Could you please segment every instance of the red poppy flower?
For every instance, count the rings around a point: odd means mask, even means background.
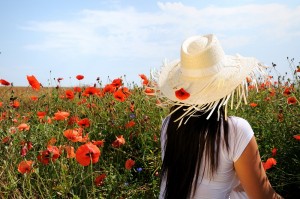
[[[257,107],[259,105],[257,103],[253,103],[253,102],[249,104],[251,107]]]
[[[136,123],[132,120],[128,122],[125,126],[126,128],[130,128],[134,126],[135,124]]]
[[[93,144],[98,146],[103,147],[104,145],[104,140],[98,140],[96,141],[92,141]]]
[[[122,91],[120,88],[119,90],[115,91],[113,95],[116,100],[122,102],[126,100],[126,96]]]
[[[150,88],[146,88],[144,91],[146,95],[154,95],[154,90]]]
[[[77,93],[81,92],[81,88],[79,87],[75,87],[73,88],[74,92],[79,92]]]
[[[273,148],[272,151],[272,156],[276,156],[277,152],[277,148]]]
[[[147,84],[148,86],[149,82],[148,78],[143,74],[138,75],[140,76],[143,81],[142,84],[146,86]]]
[[[31,75],[33,76],[28,76],[27,74],[27,79],[29,83],[34,90],[39,90],[40,88],[40,84],[36,78],[34,77],[36,76]]]
[[[98,186],[102,186],[104,182],[103,182],[106,177],[106,174],[102,174],[98,176],[97,176],[94,181],[95,185]]]
[[[83,166],[88,166],[91,162],[93,163],[97,163],[101,154],[100,149],[95,145],[89,142],[83,145],[82,145],[77,149],[76,154],[76,159],[80,165],[81,164]]]
[[[297,99],[293,96],[291,98],[290,96],[287,100],[287,103],[290,105],[295,105],[297,103]]]
[[[57,120],[64,120],[68,119],[68,118],[70,114],[70,113],[62,111],[57,111],[59,112],[54,113],[54,118],[52,119]]]
[[[84,79],[84,76],[82,75],[78,75],[77,74],[76,79],[80,80]]]
[[[120,135],[116,137],[116,139],[112,144],[113,147],[118,148],[125,144],[125,140],[123,136],[124,135]]]
[[[113,85],[109,84],[105,85],[105,87],[103,88],[103,92],[104,94],[107,93],[113,93],[116,89]]]
[[[38,111],[37,114],[37,116],[41,119],[43,119],[45,117],[46,113],[47,112],[42,112]]]
[[[296,70],[295,71],[295,72],[299,72],[300,74],[300,67],[298,66]]]
[[[113,87],[118,88],[121,86],[122,86],[123,82],[122,84],[122,79],[120,78],[116,78],[118,79],[114,79],[111,84]]]
[[[72,146],[65,146],[64,149],[66,150],[67,154],[67,158],[75,158],[76,155],[74,151],[74,147]]]
[[[84,95],[88,96],[91,95],[100,95],[101,94],[101,90],[99,88],[91,87],[87,87],[84,91]]]
[[[293,136],[296,140],[300,140],[300,133],[299,135],[295,135]]]
[[[287,96],[291,94],[290,88],[285,88],[285,89],[283,93],[284,96]]]
[[[36,96],[32,96],[29,98],[33,101],[37,101],[38,99],[38,97]]]
[[[274,158],[268,158],[267,161],[262,163],[265,170],[267,170],[271,168],[278,163],[277,162]]]
[[[0,109],[3,105],[3,102],[0,102]]]
[[[175,96],[180,100],[185,100],[190,97],[190,94],[182,88],[180,89],[175,91]]]
[[[22,157],[26,156],[26,155],[28,151],[29,150],[33,148],[32,142],[28,141],[29,142],[23,141],[21,143],[22,148],[21,146],[21,152],[20,153]]]
[[[19,108],[20,104],[20,102],[16,100],[15,100],[9,104],[14,108]]]
[[[20,124],[17,128],[21,131],[26,130],[28,131],[30,128],[30,126],[28,124],[24,123]]]
[[[51,137],[49,141],[47,142],[47,146],[51,146],[55,144],[57,141],[58,140],[54,137]]]
[[[0,84],[5,86],[9,86],[10,84],[11,83],[3,79],[0,79]]]
[[[40,153],[37,157],[37,158],[41,163],[45,165],[49,164],[50,161],[54,162],[60,155],[60,153],[59,149],[55,146],[48,146],[47,149],[41,152]]]
[[[81,140],[83,138],[78,134],[80,133],[76,130],[72,129],[67,129],[69,130],[65,130],[64,133],[63,133],[66,138],[73,142],[77,142]]]
[[[86,128],[90,126],[90,120],[87,118],[85,118],[80,120],[76,123],[81,127]]]
[[[131,159],[127,159],[125,163],[125,167],[128,171],[129,170],[135,165],[135,161]]]
[[[74,100],[74,92],[71,90],[67,90],[65,91],[66,97],[67,98],[72,100],[73,98]]]
[[[22,174],[29,173],[33,171],[32,164],[33,166],[33,161],[29,161],[23,160],[25,161],[21,161],[18,166],[18,171]]]

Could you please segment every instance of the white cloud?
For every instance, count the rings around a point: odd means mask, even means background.
[[[219,34],[223,42],[228,48],[232,48],[245,45],[249,43],[264,38],[274,42],[292,39],[300,36],[300,6],[293,8],[278,4],[254,5],[256,4],[228,7],[221,7],[211,6],[203,8],[198,8],[187,6],[182,3],[159,3],[157,5],[159,10],[153,13],[145,12],[140,12],[132,7],[118,9],[110,11],[100,10],[82,10],[73,20],[65,21],[39,21],[31,22],[25,29],[31,31],[35,31],[43,35],[43,40],[39,42],[32,41],[34,44],[28,44],[26,48],[37,50],[54,50],[72,53],[76,52],[90,54],[113,57],[156,57],[166,51],[178,52],[178,43],[188,36],[195,34],[214,33]]]

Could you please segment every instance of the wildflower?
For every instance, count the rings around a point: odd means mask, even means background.
[[[67,98],[71,100],[74,99],[74,92],[71,90],[67,90],[65,91],[66,97]]]
[[[146,88],[144,91],[146,95],[154,95],[154,90],[150,88]]]
[[[74,151],[74,147],[72,146],[65,146],[64,149],[66,150],[67,154],[67,158],[75,158],[76,155]]]
[[[116,137],[116,139],[112,144],[113,147],[118,148],[125,144],[125,140],[123,136],[124,135],[120,135]]]
[[[21,124],[17,127],[19,131],[23,131],[24,130],[28,131],[30,128],[30,126],[28,124],[24,123]]]
[[[11,139],[11,137],[7,136],[3,138],[2,139],[2,143],[4,144],[8,143]]]
[[[97,176],[94,181],[95,185],[97,186],[101,186],[105,183],[103,182],[106,177],[106,174],[102,174],[98,176]]]
[[[23,160],[25,161],[21,161],[18,166],[18,171],[22,174],[29,173],[33,171],[32,167],[33,163],[33,161],[29,161]]]
[[[43,119],[45,117],[46,113],[47,112],[43,112],[39,111],[38,110],[37,115],[39,119]]]
[[[143,169],[139,167],[138,169],[137,167],[137,172],[141,172],[142,170]]]
[[[3,102],[0,102],[0,109],[3,105]]]
[[[81,88],[79,87],[75,87],[73,88],[74,92],[76,92],[80,93],[81,92]]]
[[[277,148],[273,148],[272,151],[272,156],[274,157],[277,153]]]
[[[273,167],[273,166],[277,164],[277,161],[273,158],[268,158],[267,161],[262,163],[265,171],[266,170],[267,170]]]
[[[143,81],[142,84],[146,86],[147,85],[149,84],[149,80],[147,78],[144,74],[141,74],[139,75]]]
[[[135,124],[136,123],[132,120],[128,122],[125,126],[126,128],[130,128],[134,126]]]
[[[101,154],[100,149],[95,145],[89,142],[83,145],[82,145],[77,149],[76,154],[76,159],[80,165],[81,164],[83,166],[88,166],[91,162],[93,163],[97,163]]]
[[[22,148],[21,146],[21,153],[20,153],[22,157],[26,156],[26,155],[28,151],[29,150],[33,148],[32,142],[29,141],[25,142],[27,141],[22,141],[21,144]]]
[[[55,160],[59,158],[60,154],[60,153],[59,149],[55,146],[48,146],[47,149],[41,152],[40,153],[37,157],[37,158],[41,163],[45,165],[49,164],[50,161],[54,162]]]
[[[101,147],[104,147],[104,140],[98,140],[96,141],[92,141],[93,144]]]
[[[287,100],[287,103],[290,105],[295,105],[297,103],[297,99],[293,96],[291,98],[290,96]]]
[[[36,96],[32,96],[29,98],[33,101],[37,101],[38,99],[38,97]]]
[[[125,163],[125,167],[128,171],[129,170],[135,165],[135,161],[131,159],[127,159]]]
[[[76,79],[80,80],[84,79],[84,76],[82,75],[78,75],[77,74]]]
[[[86,128],[90,126],[90,120],[87,118],[85,118],[80,120],[76,123],[81,127]]]
[[[284,96],[287,96],[291,94],[290,88],[285,88],[285,89],[283,93]]]
[[[31,75],[33,76],[28,76],[27,74],[27,79],[29,83],[34,90],[39,90],[40,88],[40,84],[36,78],[34,77],[36,76]]]
[[[296,135],[292,136],[297,140],[300,140],[300,134]]]
[[[115,99],[121,102],[125,101],[126,97],[126,96],[122,91],[120,88],[119,90],[115,91],[114,94],[113,93]]]
[[[20,102],[16,100],[15,100],[9,104],[14,108],[19,108],[20,104]]]
[[[259,105],[257,103],[253,103],[253,102],[249,104],[251,107],[257,107]]]
[[[70,114],[70,113],[62,111],[59,111],[54,114],[54,118],[52,119],[57,120],[64,120],[68,119],[68,118]]]
[[[55,144],[57,141],[58,140],[54,137],[51,137],[49,141],[47,142],[47,146],[51,146]]]
[[[110,84],[109,84],[105,85],[105,87],[103,88],[103,92],[104,94],[107,93],[112,93],[116,90],[114,86]]]
[[[100,95],[101,93],[100,89],[93,87],[88,87],[84,90],[84,94],[85,96],[94,95]]]
[[[122,86],[123,82],[122,84],[122,79],[120,78],[116,78],[118,79],[114,79],[111,84],[113,87],[118,88],[121,86]]]
[[[175,91],[175,93],[176,97],[180,100],[185,100],[190,97],[190,94],[182,88],[180,89]]]
[[[11,83],[3,79],[0,79],[0,84],[5,86],[9,86],[10,84]]]
[[[72,129],[67,129],[69,130],[65,130],[63,134],[64,134],[65,137],[69,140],[73,142],[77,142],[81,140],[83,138],[78,134],[80,133],[76,130]]]
[[[57,78],[58,83],[60,83],[61,79],[62,80],[64,79],[60,77],[61,78]]]

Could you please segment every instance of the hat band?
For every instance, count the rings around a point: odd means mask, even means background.
[[[197,78],[209,76],[213,75],[219,72],[222,68],[222,64],[219,64],[222,62],[220,62],[209,68],[193,69],[189,69],[181,67],[180,70],[183,76],[188,77]]]

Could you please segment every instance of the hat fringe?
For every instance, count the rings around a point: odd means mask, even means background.
[[[201,116],[196,113],[202,112],[203,115],[209,111],[210,112],[206,119],[209,119],[214,111],[217,109],[218,111],[218,120],[220,116],[219,109],[223,106],[225,106],[225,119],[227,119],[228,111],[228,105],[232,109],[238,109],[243,102],[246,106],[248,104],[247,99],[249,90],[248,89],[248,83],[246,77],[232,92],[221,98],[212,102],[204,104],[187,104],[183,102],[170,100],[159,90],[158,85],[158,80],[160,76],[163,69],[168,66],[168,61],[165,59],[161,68],[160,71],[155,70],[155,69],[150,72],[150,83],[148,87],[149,88],[154,90],[155,95],[160,102],[158,105],[163,108],[175,106],[179,106],[167,115],[170,116],[179,109],[183,107],[185,112],[178,118],[174,122],[179,122],[179,127],[182,123],[186,124],[190,117]],[[259,80],[264,81],[269,78],[266,72],[267,65],[266,67],[260,63],[255,58],[250,64],[254,67],[248,76],[252,80],[251,82],[258,93],[258,84]],[[217,87],[221,87],[225,84],[225,80],[219,80]],[[208,85],[204,90],[210,86]],[[240,62],[237,63],[241,64]]]

